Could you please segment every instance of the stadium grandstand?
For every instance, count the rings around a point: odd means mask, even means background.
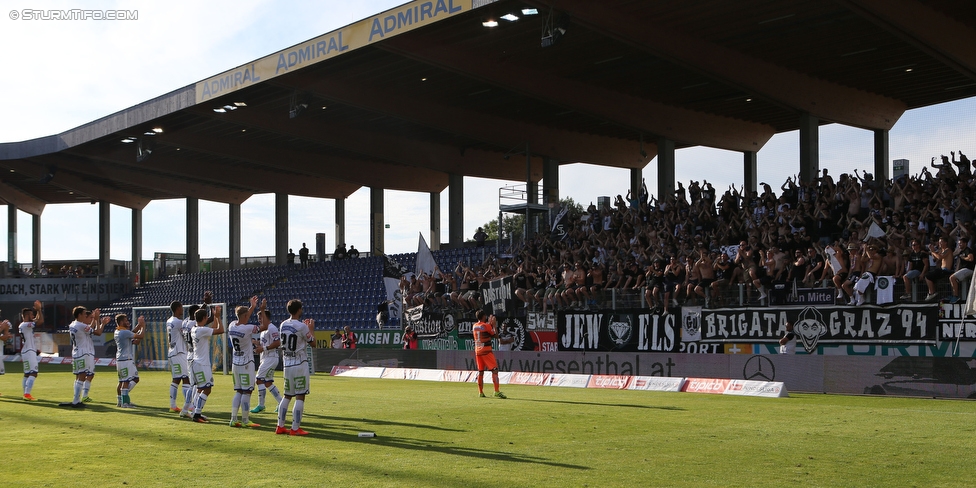
[[[459,1],[433,3],[416,0],[55,136],[0,145],[3,193],[15,234],[17,209],[35,216],[33,264],[23,268],[29,276],[41,268],[39,219],[47,203],[99,204],[99,254],[96,266],[59,266],[58,273],[120,275],[109,257],[108,205],[132,208],[132,255],[126,290],[109,300],[91,299],[110,313],[198,300],[212,290],[218,302],[239,306],[256,294],[280,312],[289,298],[301,297],[319,330],[378,328],[377,313],[392,297],[384,282],[390,262],[399,264],[401,303],[465,315],[485,304],[479,291],[500,278],[513,279],[520,313],[597,309],[643,309],[667,316],[686,304],[706,308],[767,307],[784,303],[798,288],[828,290],[834,304],[845,306],[886,303],[961,302],[972,270],[974,169],[962,151],[939,156],[919,175],[892,174],[888,148],[889,131],[907,110],[968,98],[976,94],[976,61],[966,40],[976,39],[972,8],[961,2],[899,2],[893,7],[870,1],[772,3],[755,0],[720,6],[713,2]],[[345,241],[345,197],[364,187],[370,188],[370,246],[356,259],[332,259],[321,250],[308,268],[288,265],[288,195],[335,199],[336,242]],[[478,247],[464,243],[463,176],[525,181],[525,200],[505,211],[523,214],[528,220],[522,241]],[[416,254],[385,255],[383,232],[384,188],[431,194],[430,238],[436,270],[416,269]],[[142,274],[142,210],[151,199],[187,200],[185,265],[178,273]],[[630,184],[612,202],[559,212],[559,165],[580,162],[630,170]],[[874,136],[873,165],[851,174],[832,175],[819,165],[819,126],[832,123],[868,129]],[[675,150],[699,145],[742,153],[742,185],[716,189],[706,181],[675,182]],[[265,266],[241,267],[241,203],[255,194],[275,194],[274,256]],[[200,198],[229,205],[229,269],[204,271],[199,258]],[[756,181],[757,153],[774,134],[797,130],[801,142],[797,175],[774,186]],[[445,243],[440,236],[440,192],[449,191],[450,225]],[[658,178],[655,192],[642,185],[642,170],[654,161]],[[880,276],[895,280],[882,301],[871,285]],[[509,12],[525,12],[519,22],[494,20]],[[962,19],[945,30],[933,26],[946,17]],[[889,78],[894,69],[914,76]],[[384,325],[402,327],[398,316]],[[7,270],[22,269],[10,258]]]

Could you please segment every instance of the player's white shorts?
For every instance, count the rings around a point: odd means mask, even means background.
[[[193,372],[193,380],[195,387],[200,389],[213,387],[212,366],[208,363],[203,363],[196,361],[190,366]]]
[[[73,374],[77,375],[79,374],[94,375],[95,371],[94,369],[95,363],[93,355],[86,355],[78,358],[73,358],[72,364],[73,368]]]
[[[119,382],[128,382],[139,378],[138,372],[134,360],[119,360],[116,362],[119,379]]]
[[[191,370],[185,353],[180,353],[169,358],[170,362],[172,377],[174,379],[188,378],[191,373]]]
[[[262,359],[257,372],[256,377],[258,381],[273,382],[275,371],[280,361],[280,357],[276,357],[274,358]]]
[[[25,351],[21,354],[23,363],[24,371],[24,375],[34,374],[38,373],[38,362],[36,352],[37,351],[31,350],[29,351]]]
[[[293,366],[286,366],[284,369],[284,389],[283,394],[287,396],[302,395],[307,395],[309,392],[309,369],[307,363],[303,363]]]
[[[254,365],[252,361],[244,365],[238,365],[236,364],[232,366],[232,373],[235,390],[250,391],[254,391],[255,379]]]

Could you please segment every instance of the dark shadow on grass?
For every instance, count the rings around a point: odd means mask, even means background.
[[[392,448],[417,450],[472,458],[519,463],[543,465],[569,469],[584,470],[592,469],[587,466],[555,462],[542,457],[514,453],[498,452],[468,447],[447,445],[445,442],[405,437],[389,437],[359,438],[357,433],[363,430],[363,424],[390,425],[417,428],[414,424],[363,419],[352,423],[346,417],[305,416],[302,427],[310,432],[307,438],[328,440],[360,444],[367,443]],[[144,415],[155,417],[169,417],[176,421],[191,423],[189,419],[182,419],[173,414],[158,408],[132,409],[120,409],[112,405],[95,402],[87,404],[85,408],[79,409],[59,406],[59,402],[41,400],[30,403],[41,408],[87,411],[92,414]],[[252,431],[262,435],[273,436],[276,417],[271,419],[251,417],[252,420],[262,424],[260,429],[239,429],[243,431]],[[201,425],[201,428],[207,428],[211,425],[216,428],[228,428],[226,423],[229,417],[222,412],[215,410],[210,423]],[[55,415],[48,420],[48,425],[76,425]],[[235,452],[233,447],[216,444],[206,448],[229,453]],[[108,427],[102,426],[87,426],[102,433],[117,434]],[[319,418],[323,421],[308,421],[310,417]],[[0,401],[12,401],[1,396]],[[290,426],[291,418],[290,414],[286,425]],[[178,443],[179,448],[185,447],[182,443]]]
[[[611,407],[636,408],[641,409],[654,409],[674,411],[684,411],[687,409],[673,406],[661,406],[637,404],[629,404],[590,402],[553,400],[533,399],[511,398],[505,401],[522,401],[529,402],[552,403],[568,404],[575,405],[587,405]]]
[[[476,458],[495,461],[536,464],[568,469],[585,470],[592,469],[587,466],[556,462],[540,457],[514,453],[498,452],[466,447],[447,445],[443,442],[405,437],[381,436],[370,438],[361,438],[355,433],[363,429],[346,427],[349,433],[335,431],[336,425],[332,424],[308,423],[303,422],[303,429],[312,429],[306,437],[316,439],[361,443],[366,443],[393,448],[419,450],[443,454]],[[370,422],[368,419],[362,422]]]
[[[361,419],[362,422],[367,422],[373,425],[396,426],[427,429],[432,430],[452,432],[465,432],[464,429],[449,428],[437,426],[420,424],[416,423],[368,419]],[[342,421],[349,421],[348,417],[327,416],[315,414],[305,414],[303,418],[319,418],[327,420]]]

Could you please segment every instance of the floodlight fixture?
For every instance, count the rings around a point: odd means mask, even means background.
[[[495,20],[486,20],[488,21],[483,21],[482,24],[484,27],[491,28],[497,27],[499,25],[497,21]]]
[[[503,19],[510,22],[514,22],[518,20],[520,18],[519,17],[511,13],[509,13],[500,17]]]
[[[521,13],[526,16],[533,15],[537,15],[539,11],[535,8],[523,8],[522,10],[521,8]]]

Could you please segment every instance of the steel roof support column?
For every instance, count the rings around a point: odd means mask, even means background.
[[[373,256],[385,254],[385,246],[384,239],[385,235],[384,208],[384,188],[370,187],[370,222],[371,226],[370,237],[370,252]]]
[[[432,251],[440,249],[441,239],[441,207],[440,192],[430,192],[430,233],[429,246]]]
[[[758,179],[757,175],[758,171],[757,160],[757,152],[753,151],[743,151],[743,164],[744,176],[743,185],[746,192],[758,191]]]
[[[885,181],[890,177],[889,162],[889,130],[885,129],[877,129],[873,131],[874,133],[874,180],[881,182]]]
[[[631,197],[635,200],[639,201],[639,197],[643,181],[643,173],[642,169],[632,168],[630,171],[630,185]]]
[[[800,114],[799,133],[800,164],[799,173],[800,180],[808,183],[816,181],[819,176],[819,119],[807,113]]]
[[[99,247],[98,255],[99,275],[103,276],[107,276],[111,274],[110,251],[111,236],[110,213],[110,203],[104,200],[98,201],[99,209],[99,221],[98,225]]]
[[[147,277],[142,271],[141,267],[142,261],[143,233],[142,231],[143,225],[142,209],[131,209],[131,254],[130,277],[137,284],[145,281]]]
[[[675,142],[662,136],[658,141],[658,153],[657,157],[658,163],[658,192],[657,199],[666,201],[669,198],[674,196],[675,186]]]
[[[543,185],[546,204],[553,204],[559,202],[559,194],[558,190],[559,182],[559,161],[554,159],[545,159],[543,163]]]
[[[345,243],[345,198],[337,198],[335,201],[335,242],[337,247]]]
[[[232,270],[237,269],[241,267],[241,242],[242,237],[241,230],[241,204],[231,203],[228,205],[229,209],[229,257],[228,268]]]
[[[41,260],[41,214],[32,214],[32,267],[35,271],[39,272]]]
[[[449,243],[452,248],[459,248],[463,246],[464,239],[463,198],[463,175],[451,173],[449,176]]]
[[[275,195],[275,253],[277,265],[292,265],[287,259],[288,249],[288,193],[276,192]]]
[[[185,272],[188,274],[199,272],[199,199],[194,197],[187,197],[186,200],[186,253]]]
[[[8,270],[12,271],[16,268],[17,256],[16,248],[17,242],[17,208],[12,204],[7,204],[8,214],[8,257],[7,255]]]

